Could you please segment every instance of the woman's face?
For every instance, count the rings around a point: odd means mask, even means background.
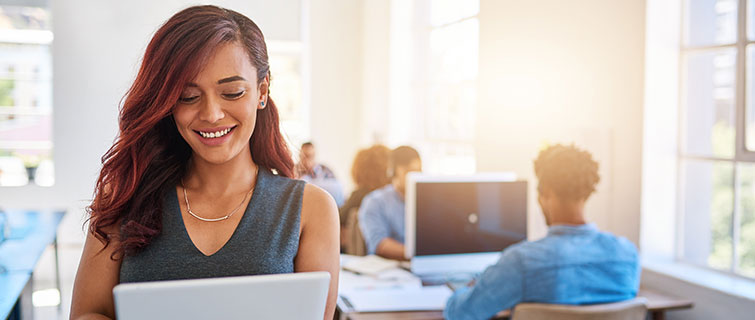
[[[238,156],[250,156],[249,142],[255,127],[256,111],[263,108],[260,103],[266,100],[268,81],[267,76],[259,85],[256,80],[257,71],[243,47],[237,43],[229,43],[217,48],[204,67],[192,81],[186,84],[173,112],[174,117],[179,133],[192,149],[194,157],[215,164],[224,163]]]

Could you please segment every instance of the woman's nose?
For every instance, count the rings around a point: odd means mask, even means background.
[[[200,120],[205,121],[210,123],[214,123],[224,118],[224,113],[221,102],[217,100],[217,98],[208,97],[204,100],[199,114]]]

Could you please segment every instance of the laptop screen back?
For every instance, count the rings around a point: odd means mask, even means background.
[[[415,256],[442,255],[467,253],[498,252],[513,244],[526,239],[527,221],[527,181],[468,181],[446,182],[424,182],[418,181],[415,186],[416,224]]]
[[[122,320],[181,319],[263,319],[300,320],[305,319],[318,320],[323,318],[329,286],[330,273],[324,272],[306,272],[301,273],[181,280],[118,284],[113,290],[117,317]]]

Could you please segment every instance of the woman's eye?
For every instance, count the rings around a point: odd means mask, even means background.
[[[235,93],[231,93],[223,94],[223,98],[224,97],[227,99],[236,99],[241,97],[245,92],[245,90],[240,91]]]
[[[192,96],[190,97],[180,97],[179,100],[182,103],[188,104],[189,103],[195,102],[199,97],[200,96]]]

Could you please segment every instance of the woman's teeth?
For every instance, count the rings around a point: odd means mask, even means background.
[[[223,130],[214,132],[206,132],[198,131],[200,135],[204,138],[218,138],[223,136],[230,132],[232,128],[228,128]]]

